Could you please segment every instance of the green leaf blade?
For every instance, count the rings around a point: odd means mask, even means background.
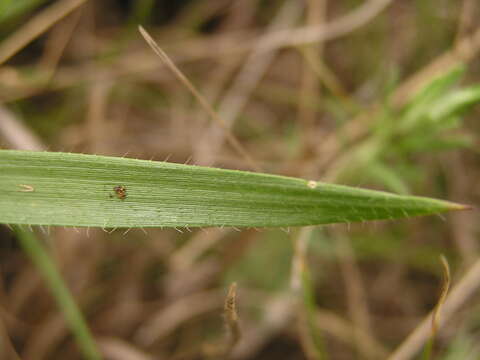
[[[280,176],[151,161],[78,154],[0,150],[0,223],[13,224],[50,225],[120,228],[139,227],[198,227],[221,226],[256,227],[284,227],[401,218],[464,209],[465,206],[439,200],[418,197],[394,195],[382,192],[314,182],[301,179]],[[114,190],[120,186],[125,188],[125,198]]]

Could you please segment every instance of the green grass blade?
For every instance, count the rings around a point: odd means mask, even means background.
[[[421,197],[401,196],[382,192],[314,182],[301,179],[231,170],[226,170],[161,162],[78,154],[0,150],[0,223],[42,225],[117,227],[247,226],[251,227],[299,226],[399,218],[465,209],[463,205]]]
[[[101,356],[97,350],[95,343],[81,313],[64,282],[54,263],[33,232],[23,229],[19,226],[15,226],[15,230],[22,248],[39,270],[56,300],[63,314],[76,339],[78,345],[86,359],[91,360],[100,360]]]
[[[436,120],[450,117],[460,113],[465,110],[474,105],[480,102],[480,85],[476,85],[474,86],[458,90],[457,90],[441,98],[430,110],[429,115],[433,120]]]
[[[311,276],[310,270],[307,264],[304,264],[301,275],[302,285],[302,294],[305,317],[306,325],[308,329],[308,334],[305,336],[310,336],[313,347],[312,349],[315,353],[314,357],[317,359],[328,359],[328,354],[326,350],[323,335],[314,320],[317,309],[314,281]]]
[[[421,122],[427,112],[428,112],[432,109],[436,101],[446,94],[465,72],[465,68],[462,64],[461,66],[455,66],[447,72],[436,78],[428,84],[414,96],[411,102],[406,107],[406,111],[403,116],[400,128],[405,131],[410,130]]]

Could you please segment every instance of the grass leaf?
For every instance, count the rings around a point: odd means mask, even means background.
[[[83,354],[85,359],[92,360],[100,360],[101,356],[98,351],[93,337],[83,316],[55,264],[47,252],[33,232],[26,230],[18,226],[14,228],[21,245],[25,252],[36,266],[43,277],[54,297],[75,337],[77,343]]]
[[[0,223],[42,225],[117,227],[164,227],[235,226],[258,227],[295,226],[401,218],[467,208],[466,206],[428,198],[405,196],[280,176],[161,162],[78,154],[0,150]]]
[[[476,104],[480,102],[480,85],[477,85],[466,88],[457,90],[441,98],[431,109],[429,114],[432,119],[438,121],[439,119],[448,118],[454,115],[456,115],[467,109],[471,106]]]

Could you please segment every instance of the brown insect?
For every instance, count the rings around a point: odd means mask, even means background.
[[[117,185],[119,186],[115,186],[113,189],[116,195],[116,197],[124,201],[127,196],[127,191],[126,187],[122,185]]]

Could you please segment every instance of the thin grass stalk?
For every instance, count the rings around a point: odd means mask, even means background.
[[[98,350],[92,335],[82,314],[66,285],[56,266],[47,252],[41,244],[33,232],[27,230],[20,226],[15,226],[14,230],[24,251],[39,270],[48,287],[55,299],[67,323],[70,328],[79,347],[85,359],[90,360],[101,360],[102,358]]]

